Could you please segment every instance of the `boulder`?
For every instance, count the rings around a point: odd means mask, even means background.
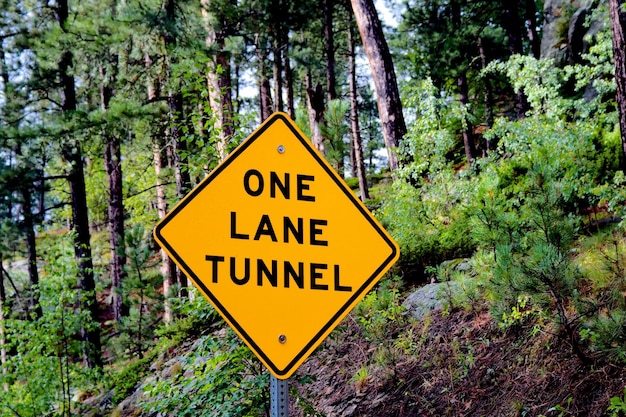
[[[403,303],[406,312],[415,318],[420,319],[434,310],[441,309],[450,303],[452,298],[461,292],[461,288],[460,283],[453,281],[438,283],[432,283],[425,285],[409,295]]]

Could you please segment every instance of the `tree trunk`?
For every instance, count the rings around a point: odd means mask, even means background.
[[[7,350],[6,346],[7,344],[5,326],[5,319],[4,314],[6,299],[6,293],[4,283],[4,269],[2,264],[3,260],[3,255],[0,251],[0,365],[2,369],[2,374],[4,378],[8,372],[7,363]],[[8,382],[4,382],[3,387],[4,391],[8,393],[9,389]]]
[[[219,11],[211,10],[210,0],[201,0],[202,10],[207,34],[205,42],[212,57],[209,61],[207,74],[210,106],[216,118],[214,127],[220,137],[216,145],[220,160],[224,160],[228,153],[228,144],[234,133],[233,119],[232,82],[230,60],[225,48],[225,37],[224,28],[212,25],[211,13],[217,13],[217,17],[213,20],[225,24],[227,19]]]
[[[126,277],[125,265],[126,263],[123,188],[121,145],[119,136],[107,130],[104,133],[104,161],[107,177],[109,194],[108,199],[108,223],[111,260],[110,272],[111,276],[112,308],[115,321],[120,324],[123,317],[127,316],[129,312],[128,307],[124,301],[123,282]],[[102,64],[100,65],[101,87],[101,108],[105,113],[109,108],[110,102],[114,95],[114,86],[117,76],[117,66],[118,60],[117,56],[110,55],[108,59],[110,66],[110,73],[107,73]]]
[[[313,145],[321,154],[325,155],[326,151],[323,137],[321,133],[321,124],[323,123],[324,113],[324,96],[321,85],[317,84],[315,88],[313,88],[310,72],[307,72],[305,81],[307,92],[307,107],[310,127],[311,129],[311,141]]]
[[[31,185],[31,181],[36,181],[29,176],[23,175],[19,185],[19,190],[22,200],[22,208],[23,228],[26,234],[27,264],[29,279],[29,312],[34,314],[34,318],[38,319],[42,317],[42,309],[39,303],[39,278],[37,264],[37,256],[35,230],[35,217],[33,213],[32,200]],[[3,40],[0,39],[0,77],[2,80],[3,97],[7,97],[10,79],[3,44]],[[18,160],[22,154],[21,143],[17,143],[13,149]],[[22,172],[31,171],[31,167],[25,166]],[[41,181],[41,187],[43,191],[44,186],[43,181]],[[23,163],[17,162],[23,167]],[[7,212],[11,213],[10,208]],[[42,209],[39,213],[43,213]],[[29,314],[29,319],[32,318]]]
[[[27,184],[23,184],[21,188],[22,202],[22,208],[23,224],[26,235],[26,242],[29,282],[30,286],[29,297],[30,310],[34,313],[36,319],[41,318],[43,314],[39,299],[40,290],[39,287],[39,278],[37,264],[37,260],[36,239],[34,227],[34,216],[32,210],[32,203],[30,190]]]
[[[159,219],[163,219],[167,213],[167,203],[164,183],[161,172],[167,165],[164,160],[163,156],[165,145],[162,132],[160,131],[152,136],[153,161],[156,180],[156,190],[157,210]],[[160,253],[161,263],[160,272],[163,279],[163,288],[164,310],[163,320],[166,325],[172,324],[173,319],[173,315],[170,302],[171,290],[176,281],[176,268],[174,263],[169,257],[165,250],[161,248]],[[147,74],[147,93],[149,102],[156,101],[160,94],[160,84],[150,76],[152,64],[152,59],[147,53],[144,60]]]
[[[467,162],[468,166],[471,166],[475,153],[475,147],[473,142],[471,125],[465,113],[463,116],[463,121],[462,134]],[[457,77],[457,83],[460,99],[460,103],[464,113],[466,112],[469,104],[469,97],[467,79],[466,74],[463,73]]]
[[[296,113],[294,101],[294,94],[293,73],[290,62],[290,59],[288,55],[288,49],[284,56],[284,70],[285,76],[284,78],[286,91],[287,103],[287,112],[292,120],[296,121]]]
[[[519,54],[523,54],[523,44],[521,36],[521,25],[518,10],[517,2],[513,2],[509,0],[503,0],[502,3],[504,18],[505,28],[508,38],[508,43],[509,53],[512,55]],[[516,108],[517,118],[523,118],[527,110],[528,105],[526,97],[522,91],[516,93]]]
[[[180,200],[191,190],[191,181],[187,165],[187,143],[182,137],[179,125],[183,119],[183,96],[181,92],[174,90],[173,85],[168,92],[168,117],[169,123],[168,136],[173,148],[174,170],[176,182],[177,199]],[[186,296],[188,283],[186,275],[177,267],[176,273],[180,296]],[[172,25],[176,20],[176,0],[168,0],[166,6],[166,19]],[[165,38],[166,49],[168,49],[176,44],[177,40],[174,33],[166,33]],[[168,57],[166,60],[166,77],[168,81],[172,81],[171,64]]]
[[[333,24],[334,0],[322,0],[323,4],[324,24],[325,51],[326,59],[326,78],[327,102],[329,102],[337,97],[336,90],[335,52],[334,43]]]
[[[352,149],[354,156],[353,168],[356,167],[356,172],[359,183],[360,197],[363,202],[370,198],[365,169],[358,116],[358,101],[356,75],[356,66],[354,42],[353,29],[350,23],[348,34],[348,52],[349,64],[348,68],[349,74],[350,106],[350,118],[352,134]]]
[[[371,70],[377,97],[377,101],[383,136],[388,154],[389,166],[392,171],[400,167],[397,152],[398,145],[407,131],[403,115],[401,102],[391,55],[383,33],[383,29],[375,8],[373,0],[350,0]]]
[[[272,113],[272,108],[273,106],[272,101],[271,86],[266,74],[265,61],[266,63],[266,53],[264,47],[261,43],[259,36],[257,36],[255,41],[256,45],[256,52],[258,64],[259,95],[259,106],[260,122],[262,122],[269,118]]]
[[[28,319],[37,319],[41,318],[43,314],[39,299],[40,290],[39,287],[39,277],[37,263],[37,256],[35,226],[35,219],[32,206],[31,179],[28,174],[29,167],[25,167],[22,171],[22,180],[19,185],[19,191],[22,201],[22,225],[26,238],[27,260],[27,268],[29,277],[28,306]],[[22,156],[21,144],[17,144],[14,149],[15,154],[17,158]],[[32,318],[30,313],[35,314]]]
[[[81,328],[80,335],[83,342],[83,362],[90,368],[102,367],[100,328],[98,321],[99,310],[96,298],[91,247],[83,161],[80,144],[75,138],[68,138],[63,145],[62,151],[63,157],[69,165],[68,179],[70,195],[72,218],[72,227],[74,239],[74,251],[78,266],[78,288],[81,292],[79,307],[88,311],[92,323]],[[73,55],[71,51],[65,49],[62,53],[59,65],[59,73],[61,89],[61,109],[64,115],[70,116],[77,109],[77,103],[74,78],[70,70],[73,66]],[[66,24],[69,10],[67,0],[57,0],[57,23],[63,31],[67,31]]]
[[[484,106],[485,126],[488,131],[494,124],[493,105],[493,94],[491,80],[490,76],[486,73],[483,77],[484,87]],[[481,62],[481,67],[484,71],[488,65],[487,61],[482,38],[478,37],[478,45]],[[486,140],[485,149],[485,154],[489,153],[493,149],[493,145],[490,140]]]
[[[622,170],[626,171],[626,42],[625,38],[626,24],[626,12],[624,8],[626,1],[622,0],[609,0],[611,30],[612,32],[616,87],[617,85],[616,98],[618,112],[622,146],[622,152],[620,156],[620,163]]]
[[[282,91],[283,86],[282,71],[282,53],[285,35],[283,26],[284,14],[282,0],[272,0],[271,5],[271,11],[274,35],[272,53],[273,51],[273,67],[274,89],[274,102],[275,106],[274,111],[283,111],[284,105]]]
[[[537,30],[536,11],[536,0],[526,0],[525,16],[527,31],[527,36],[529,40],[531,47],[532,56],[536,59],[540,59],[541,49],[541,39],[539,35]]]

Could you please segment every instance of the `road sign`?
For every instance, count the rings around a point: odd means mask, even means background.
[[[287,379],[372,287],[399,257],[399,247],[285,113],[275,113],[230,154],[228,158],[175,206],[155,228],[155,238],[275,377]]]

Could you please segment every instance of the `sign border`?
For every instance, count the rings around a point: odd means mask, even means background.
[[[308,352],[312,352],[314,347],[323,341],[322,336],[336,325],[342,316],[347,313],[347,308],[363,296],[364,291],[375,279],[380,278],[387,268],[392,266],[400,250],[387,233],[344,182],[299,130],[285,113],[277,112],[272,115],[242,143],[215,169],[182,199],[157,225],[154,230],[154,235],[157,240],[211,302],[218,311],[271,370],[275,375],[283,377],[292,373],[292,369]],[[295,136],[354,205],[383,239],[391,249],[391,253],[373,273],[364,282],[311,340],[304,347],[284,369],[279,369],[260,348],[228,311],[204,284],[161,234],[162,229],[221,173],[271,126],[278,121],[283,121]]]

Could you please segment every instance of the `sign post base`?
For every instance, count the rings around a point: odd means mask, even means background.
[[[288,381],[277,379],[274,375],[270,375],[270,403],[271,417],[289,417],[289,394]]]

